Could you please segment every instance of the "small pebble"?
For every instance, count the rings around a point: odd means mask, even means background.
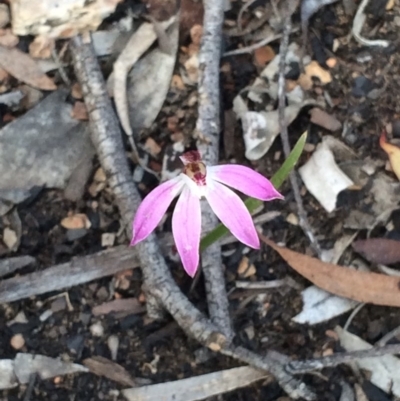
[[[100,337],[104,335],[104,328],[101,322],[96,322],[90,326],[90,331],[92,335],[96,337]]]
[[[67,305],[67,304],[65,296],[63,296],[56,298],[51,304],[51,309],[54,313],[62,311],[66,309]]]
[[[116,335],[112,335],[108,338],[107,343],[111,354],[111,358],[114,362],[117,358],[117,356],[119,345],[119,339]]]
[[[15,334],[15,335],[11,337],[10,344],[12,348],[16,350],[20,350],[24,347],[25,343],[25,342],[24,338],[22,334]]]
[[[299,224],[299,220],[297,216],[295,214],[291,213],[287,216],[286,220],[288,223],[293,225],[296,226]]]

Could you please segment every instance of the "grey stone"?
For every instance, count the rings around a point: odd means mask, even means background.
[[[21,117],[10,123],[0,130],[0,190],[28,190],[34,186],[44,186],[50,188],[65,188],[74,170],[86,160],[91,163],[94,151],[89,135],[88,125],[71,117],[72,106],[65,102],[67,90],[60,89],[51,94],[36,106]]]

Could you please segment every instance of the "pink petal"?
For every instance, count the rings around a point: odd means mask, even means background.
[[[235,193],[224,185],[214,181],[207,183],[206,197],[212,209],[221,221],[239,241],[253,248],[257,249],[260,247],[259,238],[250,214],[243,202]]]
[[[251,197],[265,201],[268,201],[274,199],[283,199],[283,197],[273,186],[271,182],[259,173],[245,166],[231,164],[233,165],[223,165],[207,167],[207,179],[211,179],[216,180],[237,190]]]
[[[172,218],[172,230],[178,252],[181,258],[182,263],[185,270],[192,278],[195,274],[199,263],[199,252],[201,225],[201,211],[199,198],[186,186],[183,190],[177,202]]]
[[[180,176],[167,181],[158,186],[145,197],[138,209],[134,218],[133,225],[133,236],[130,245],[135,245],[146,238],[157,226],[173,200],[181,191],[184,185],[184,182]]]

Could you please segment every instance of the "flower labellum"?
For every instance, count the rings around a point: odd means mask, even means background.
[[[260,245],[258,235],[250,214],[245,205],[238,195],[226,186],[227,185],[251,197],[265,201],[284,198],[274,187],[271,182],[260,174],[245,166],[232,164],[228,165],[206,166],[202,161],[198,151],[190,151],[181,156],[184,167],[183,172],[177,177],[162,183],[147,195],[137,210],[133,223],[133,237],[130,245],[135,245],[150,235],[158,225],[174,198],[180,195],[172,216],[172,230],[176,246],[185,270],[192,278],[195,274],[199,263],[199,252],[201,228],[201,216],[200,199],[205,197],[216,215],[238,240],[252,248],[258,249]]]

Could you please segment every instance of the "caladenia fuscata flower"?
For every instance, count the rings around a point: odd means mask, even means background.
[[[227,185],[251,197],[264,201],[284,198],[275,188],[270,181],[250,168],[240,165],[232,164],[228,165],[206,166],[202,161],[198,151],[190,151],[181,156],[184,167],[183,172],[178,176],[161,184],[147,195],[137,210],[133,223],[133,237],[130,245],[135,245],[151,234],[155,229],[175,197],[179,196],[172,217],[172,230],[177,250],[180,256],[184,269],[192,278],[195,274],[199,263],[199,252],[201,229],[201,215],[200,198],[206,198],[215,214],[237,239],[248,246],[256,249],[260,247],[259,238],[251,216],[245,205],[236,193],[227,187]]]

